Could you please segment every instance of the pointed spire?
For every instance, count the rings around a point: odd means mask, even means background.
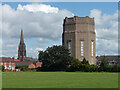
[[[21,38],[20,43],[24,43],[23,33],[23,29],[21,27]]]

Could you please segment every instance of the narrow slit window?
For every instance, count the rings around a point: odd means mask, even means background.
[[[93,56],[93,47],[94,41],[91,41],[91,56]]]
[[[82,39],[81,44],[81,56],[84,56],[84,41]]]
[[[68,49],[71,56],[71,40],[68,40]]]

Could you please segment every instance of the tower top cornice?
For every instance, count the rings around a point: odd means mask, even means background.
[[[72,17],[65,17],[64,22],[64,24],[69,24],[67,25],[72,24],[89,24],[94,25],[94,17],[92,18],[88,16],[84,17],[81,17],[76,16]]]

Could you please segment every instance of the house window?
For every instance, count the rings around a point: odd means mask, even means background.
[[[84,41],[82,39],[81,44],[81,56],[84,56]]]
[[[91,42],[91,56],[93,56],[93,46],[94,42],[92,40]]]
[[[14,70],[14,66],[12,66],[12,70]]]
[[[71,40],[68,40],[68,49],[71,56]]]
[[[9,63],[9,68],[11,68],[11,63]]]

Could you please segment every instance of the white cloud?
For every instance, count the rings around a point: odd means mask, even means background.
[[[111,15],[107,14],[103,14],[102,16],[102,11],[101,11],[97,9],[94,9],[90,11],[90,15],[91,17],[95,17],[95,22],[96,34],[97,40],[96,44],[97,50],[97,55],[112,54],[118,54],[118,11],[117,11],[113,14]]]
[[[23,5],[19,4],[16,10],[14,9],[10,6],[6,4],[4,5],[0,5],[0,10],[0,15],[2,15],[2,18],[0,18],[0,24],[2,20],[2,27],[0,27],[0,31],[2,31],[3,39],[5,42],[4,41],[3,54],[6,56],[12,56],[16,55],[18,46],[18,42],[20,37],[20,29],[23,28],[24,36],[25,40],[27,39],[25,38],[33,39],[34,37],[34,43],[32,43],[37,45],[37,44],[42,42],[46,43],[48,41],[56,41],[60,39],[62,34],[62,25],[63,19],[67,16],[73,16],[73,12],[72,14],[70,11],[63,9],[65,10],[59,10],[59,8],[50,6],[51,5],[39,4],[33,4]],[[13,43],[7,42],[7,39],[15,39],[17,40]],[[29,48],[33,47],[32,46],[29,42],[28,53],[28,55],[31,56],[31,55],[33,56],[30,52]],[[36,44],[35,42],[36,39]],[[32,40],[31,42],[33,42]],[[16,42],[16,46],[15,44]]]
[[[63,20],[66,16],[69,17],[73,16],[74,14],[67,10],[63,9],[64,10],[59,10],[59,8],[50,6],[51,5],[39,4],[35,4],[23,5],[19,4],[17,8],[17,10],[15,10],[8,5],[6,4],[4,5],[0,5],[0,12],[1,10],[0,15],[4,15],[2,16],[4,17],[0,18],[0,23],[1,25],[1,20],[3,21],[1,26],[0,29],[0,33],[2,30],[3,40],[9,39],[18,38],[20,37],[20,29],[23,28],[24,32],[24,37],[27,38],[36,38],[36,42],[37,40],[41,45],[43,42],[45,43],[49,41],[57,41],[61,38],[62,34],[62,29],[63,31],[62,24]],[[115,13],[111,15],[107,14],[102,14],[102,11],[97,9],[94,9],[90,11],[90,17],[95,17],[95,24],[97,40],[96,46],[97,48],[97,55],[106,54],[114,54],[117,52],[118,42],[118,11]],[[4,42],[4,47],[3,49],[4,55],[8,56],[12,55],[12,56],[16,55],[17,52],[18,42],[10,43],[9,41],[6,45]],[[36,48],[34,49],[29,47],[27,53],[27,55],[35,57],[34,56],[38,54],[38,50],[42,50],[43,46],[42,48]],[[12,46],[11,50],[8,49]],[[15,47],[15,43],[17,44]]]
[[[8,5],[6,4],[1,7],[3,10],[3,37],[19,37],[20,29],[22,27],[24,31],[24,36],[27,37],[31,38],[40,37],[48,39],[51,39],[56,40],[61,37],[62,31],[62,24],[64,17],[68,16],[72,16],[74,14],[66,10],[59,10],[59,9],[55,7],[51,7],[50,5],[40,4],[35,4],[25,5],[23,6],[19,4],[17,10],[15,10]]]
[[[39,37],[38,42],[43,43],[48,43],[49,41],[49,40],[44,38],[40,38]]]
[[[37,48],[34,50],[38,52],[39,51],[43,51],[43,48]]]
[[[25,10],[31,12],[38,12],[51,13],[58,13],[59,9],[55,7],[51,7],[50,5],[40,4],[36,4],[21,6],[23,5],[19,4],[17,10],[23,10],[21,11]]]
[[[34,58],[38,57],[39,51],[43,51],[43,48],[34,48],[36,49],[31,48],[27,50],[27,56],[30,57],[34,57]]]

